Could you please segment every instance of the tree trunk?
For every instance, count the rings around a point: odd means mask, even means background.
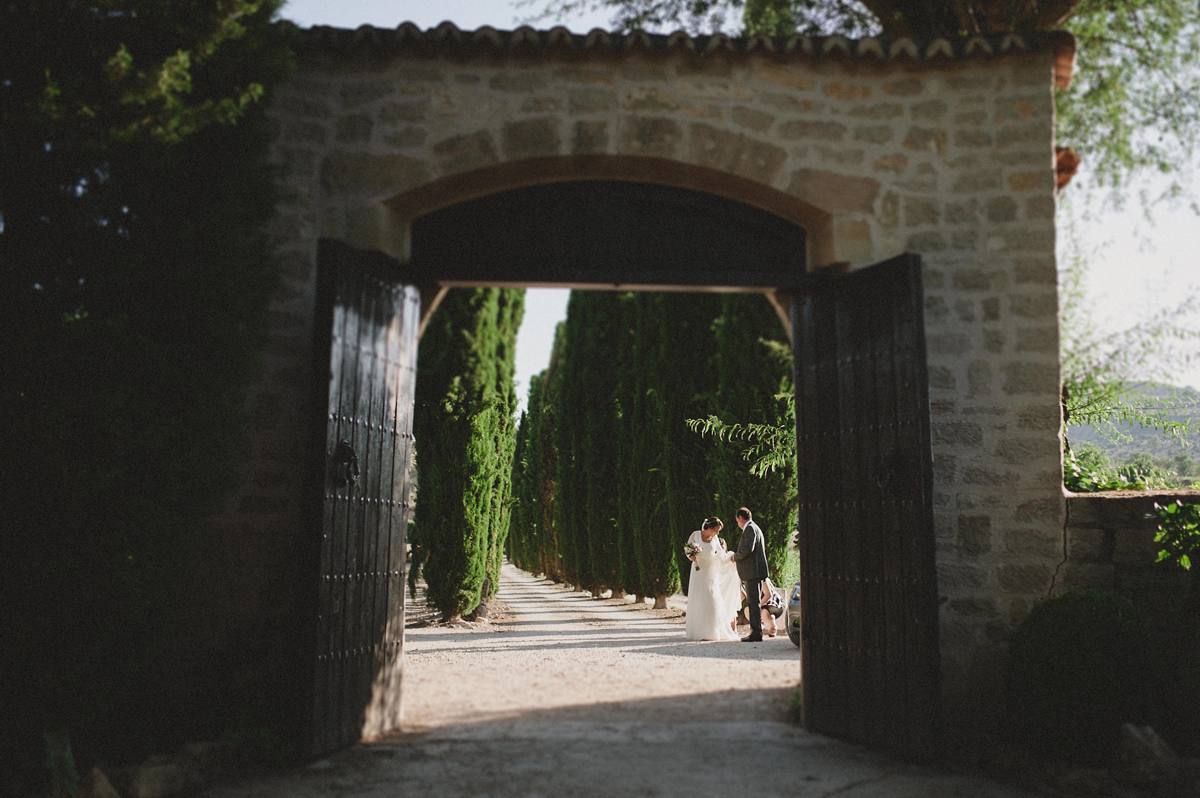
[[[602,597],[602,589],[598,587],[591,588],[591,594],[592,598],[596,598],[597,599]]]
[[[611,594],[611,598],[616,599],[624,599],[626,595],[625,591],[620,588],[613,588]]]
[[[654,597],[654,609],[667,609],[667,599],[669,597],[665,594],[659,594]]]
[[[635,599],[636,604],[640,605],[644,604],[646,600],[646,596],[640,593],[637,593]]]

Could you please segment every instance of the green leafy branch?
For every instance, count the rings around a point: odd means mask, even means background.
[[[1162,546],[1156,561],[1172,561],[1186,570],[1190,570],[1194,559],[1200,558],[1200,504],[1186,504],[1179,500],[1165,504],[1154,503],[1155,514],[1159,521],[1155,541]]]
[[[693,432],[730,442],[741,441],[749,444],[742,452],[743,459],[750,463],[750,472],[753,476],[762,477],[779,469],[786,469],[794,465],[796,458],[795,430],[786,423],[779,425],[764,423],[729,423],[712,414],[702,419],[689,419],[685,422]],[[792,392],[775,394],[775,399],[781,402],[785,411],[783,418],[795,418],[795,398]]]

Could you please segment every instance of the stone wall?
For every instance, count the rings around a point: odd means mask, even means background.
[[[1188,502],[1200,501],[1200,491],[1174,492],[1153,492],[1070,495],[1067,499],[1065,531],[1066,556],[1055,584],[1055,592],[1075,588],[1097,588],[1117,591],[1149,607],[1178,598],[1188,574],[1176,565],[1156,562],[1159,545],[1153,541],[1158,528],[1152,505],[1169,503],[1178,498]]]
[[[731,184],[759,186],[753,202],[786,217],[808,219],[810,269],[844,261],[854,269],[909,250],[924,257],[944,684],[948,715],[960,719],[986,716],[999,686],[997,650],[1033,601],[1046,594],[1062,549],[1053,135],[1053,95],[1056,55],[1052,48],[984,48],[887,56],[866,44],[820,57],[718,48],[708,55],[684,46],[554,46],[545,33],[468,46],[451,38],[385,46],[351,32],[310,32],[301,69],[274,99],[275,153],[289,193],[274,224],[287,265],[286,284],[274,304],[274,334],[254,404],[257,421],[248,487],[229,513],[230,601],[249,613],[262,599],[234,589],[248,568],[268,573],[302,525],[299,464],[307,406],[316,238],[324,236],[407,258],[408,199],[420,194],[427,206],[463,200],[500,177],[511,188],[533,180],[547,163],[567,163],[573,175],[638,179],[644,175],[697,174],[706,191],[733,196]],[[244,563],[247,546],[256,564]]]

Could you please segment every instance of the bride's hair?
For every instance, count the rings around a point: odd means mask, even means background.
[[[716,516],[706,518],[701,528],[706,529],[723,527],[723,523]]]

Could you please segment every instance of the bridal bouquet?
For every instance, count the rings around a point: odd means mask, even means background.
[[[690,558],[698,555],[700,551],[699,545],[693,543],[689,543],[684,545],[683,549],[686,556]],[[698,562],[694,567],[697,572],[699,569]]]

